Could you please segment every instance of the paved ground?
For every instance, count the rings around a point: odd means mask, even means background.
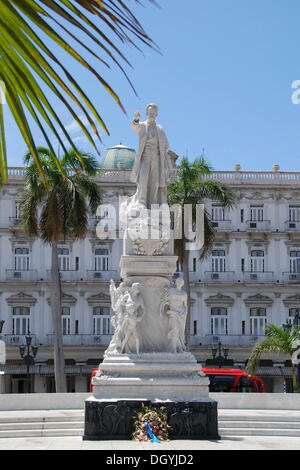
[[[125,450],[129,451],[142,450],[149,450],[155,453],[156,450],[162,451],[189,450],[289,450],[300,450],[300,438],[282,437],[225,437],[219,441],[171,441],[167,443],[158,444],[146,443],[141,443],[130,441],[83,441],[79,435],[75,437],[52,437],[30,438],[4,438],[0,439],[0,452],[3,450],[101,450],[112,451]]]

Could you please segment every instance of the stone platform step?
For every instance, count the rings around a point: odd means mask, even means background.
[[[221,409],[219,412],[219,417],[218,421],[219,427],[219,434],[222,436],[265,436],[300,437],[300,411],[294,410],[235,410]]]
[[[37,437],[58,437],[77,436],[81,436],[85,433],[83,428],[77,429],[73,428],[69,429],[65,428],[59,428],[57,429],[45,429],[41,430],[25,429],[0,431],[0,438],[14,438]]]
[[[262,436],[269,437],[273,436],[280,437],[300,437],[300,429],[294,429],[272,428],[274,429],[260,427],[258,428],[252,427],[254,428],[224,428],[219,425],[219,435],[222,437],[232,437],[237,436],[241,437],[252,436]]]
[[[82,436],[84,433],[84,410],[46,410],[44,411],[12,411],[0,412],[0,438],[35,437],[47,437]],[[236,410],[220,409],[218,413],[219,435],[224,437],[249,436],[265,436],[300,437],[300,411],[294,410]]]
[[[36,411],[12,411],[0,412],[0,438],[35,437],[49,437],[82,436],[84,432],[84,410],[54,410]]]

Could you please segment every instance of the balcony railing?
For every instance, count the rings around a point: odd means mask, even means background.
[[[69,335],[63,335],[63,345],[68,346],[108,346],[112,338],[112,334],[108,335],[80,334],[76,335],[73,334]],[[54,340],[54,334],[47,334],[47,345],[52,347]]]
[[[270,282],[274,282],[274,272],[243,272],[244,282],[251,283],[258,283],[263,282],[261,283]]]
[[[102,282],[108,282],[112,279],[116,281],[120,280],[120,275],[118,271],[116,270],[99,271],[91,270],[87,270],[87,280],[89,281]]]
[[[38,277],[38,273],[37,270],[22,270],[20,271],[11,269],[7,269],[6,272],[6,280],[9,281],[31,282],[36,282]]]
[[[255,231],[267,231],[271,230],[271,222],[270,220],[258,221],[252,221],[248,220],[247,222],[246,220],[246,230]]]
[[[203,179],[223,182],[229,184],[265,184],[300,185],[300,172],[263,171],[214,171],[209,174],[203,176]],[[130,183],[131,170],[110,169],[100,170],[100,172],[96,180],[108,182],[123,182]],[[8,167],[8,179],[23,179],[25,175],[25,167]]]
[[[7,346],[22,346],[26,345],[26,336],[28,335],[11,335],[7,334],[3,336],[2,335],[2,339],[4,336],[4,341]],[[35,334],[31,334],[30,332],[30,337],[31,335],[32,339],[31,345],[36,346],[37,344],[37,339]]]
[[[81,272],[76,270],[69,270],[67,271],[60,271],[60,278],[62,282],[74,282],[83,281],[84,279]],[[51,279],[51,270],[47,270],[47,278],[49,282]]]
[[[300,185],[300,172],[260,171],[262,172],[250,171],[215,171],[207,175],[204,175],[203,178],[209,180],[213,180],[229,184],[260,184],[264,185],[266,184],[271,185],[269,184],[275,185],[279,184],[284,185]]]
[[[283,282],[286,283],[300,283],[300,273],[283,272]]]
[[[285,223],[285,227],[286,231],[300,231],[300,221],[286,221]]]
[[[251,347],[259,340],[266,337],[263,335],[235,335],[215,334],[217,335],[195,336],[191,336],[191,346],[204,346],[211,347],[221,342],[222,346],[235,347]]]
[[[212,283],[219,282],[221,283],[232,282],[234,281],[234,272],[232,271],[220,272],[216,272],[206,271],[204,274],[204,281],[208,283]]]
[[[232,224],[231,220],[212,220],[212,225],[215,230],[220,231],[231,231],[232,229]]]

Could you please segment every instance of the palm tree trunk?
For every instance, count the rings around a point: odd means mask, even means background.
[[[185,250],[183,256],[183,270],[184,290],[186,291],[187,295],[187,315],[185,331],[186,345],[187,350],[189,351],[190,349],[190,292],[189,271],[189,252]]]
[[[62,329],[61,312],[61,287],[57,249],[57,244],[54,240],[51,245],[52,249],[51,279],[50,287],[51,299],[51,308],[53,324],[54,342],[54,363],[55,383],[56,393],[67,393],[67,388],[65,370],[65,365],[63,347]]]

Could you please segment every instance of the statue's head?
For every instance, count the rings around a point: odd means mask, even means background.
[[[178,290],[181,290],[184,284],[184,280],[181,278],[177,278],[176,281],[176,286]]]
[[[155,119],[158,114],[158,106],[156,104],[152,103],[151,103],[147,105],[146,110],[146,115],[150,118],[151,118]]]
[[[140,291],[140,284],[138,283],[133,283],[132,286],[132,290],[134,294],[138,294]]]

